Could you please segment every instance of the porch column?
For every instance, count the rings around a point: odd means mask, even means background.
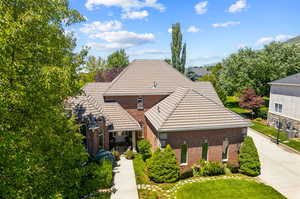
[[[103,116],[101,119],[100,129],[103,131],[103,146],[105,150],[109,150],[109,134],[108,130],[106,126],[105,118]]]
[[[134,131],[132,131],[132,148],[133,152],[136,152],[136,132]]]

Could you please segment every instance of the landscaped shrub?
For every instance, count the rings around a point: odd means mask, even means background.
[[[112,164],[109,160],[104,160],[100,162],[100,164],[96,162],[93,162],[85,166],[87,170],[88,175],[83,177],[81,184],[81,195],[84,196],[91,193],[96,192],[98,189],[103,188],[108,188],[112,186]]]
[[[116,151],[112,152],[114,156],[116,161],[119,161],[120,159],[120,152]]]
[[[228,96],[225,102],[225,106],[228,107],[232,108],[235,107],[239,107],[239,99],[235,96]]]
[[[133,159],[135,155],[133,151],[129,150],[130,151],[125,152],[125,155],[126,159]]]
[[[260,162],[257,150],[252,138],[248,136],[247,136],[244,141],[241,147],[239,157],[239,161],[240,167],[239,172],[249,176],[258,176],[260,173],[261,168],[260,167]]]
[[[233,173],[238,173],[239,171],[239,166],[236,162],[236,164],[232,163],[228,163],[226,164],[226,168],[227,168]]]
[[[141,140],[140,142],[139,140],[137,147],[138,145],[138,151],[142,156],[143,160],[145,161],[150,158],[152,154],[151,149],[151,143],[150,145],[149,141],[145,140]]]
[[[149,180],[150,181],[147,175],[147,172],[146,163],[144,162],[141,154],[137,154],[133,160],[133,164],[135,173],[136,179],[137,184],[149,184]]]
[[[268,112],[268,108],[266,107],[262,107],[258,109],[257,112],[257,116],[264,119],[267,119]]]
[[[152,181],[160,183],[165,182],[174,182],[178,180],[180,173],[179,166],[178,166],[175,154],[169,144],[162,152],[159,148],[155,153],[154,153],[150,159],[148,159],[147,164],[148,171],[149,177]]]
[[[225,173],[224,169],[224,165],[222,163],[218,162],[209,162],[204,160],[200,160],[198,165],[195,165],[192,167],[193,171],[193,175],[196,176],[214,176],[221,175]]]
[[[269,103],[270,99],[269,97],[263,97],[264,102],[264,106],[267,107],[269,107]]]

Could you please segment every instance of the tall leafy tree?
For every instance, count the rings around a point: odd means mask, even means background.
[[[86,64],[86,71],[89,72],[93,73],[97,71],[105,69],[106,63],[106,61],[100,57],[96,58],[98,57],[92,56],[88,56]]]
[[[240,94],[245,88],[254,88],[257,94],[261,96],[268,96],[270,87],[268,83],[275,80],[300,72],[300,49],[295,45],[287,45],[284,43],[278,43],[274,42],[257,51],[249,48],[240,49],[238,52],[231,55],[223,61],[218,81],[218,85],[229,95]]]
[[[2,0],[0,4],[0,88],[0,105],[1,109],[0,120],[0,198],[53,198],[60,196],[67,198],[80,198],[80,183],[85,172],[82,168],[82,164],[86,161],[88,156],[82,144],[82,138],[75,123],[63,113],[63,101],[70,96],[76,95],[80,88],[77,71],[82,64],[87,51],[82,51],[76,55],[73,51],[75,47],[75,40],[64,31],[63,27],[74,23],[83,21],[83,17],[75,10],[69,8],[68,0],[45,0],[41,1],[31,0]]]
[[[172,64],[174,68],[175,68],[182,73],[186,72],[185,71],[186,57],[186,42],[182,47],[182,35],[180,25],[180,23],[177,23],[172,25],[172,39],[171,46],[172,60]]]
[[[125,50],[124,49],[120,49],[108,56],[107,61],[107,65],[109,68],[116,67],[126,67],[129,63],[129,58],[126,54]]]

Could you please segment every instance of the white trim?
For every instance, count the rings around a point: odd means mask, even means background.
[[[252,126],[251,122],[246,124],[233,125],[227,124],[229,125],[210,126],[196,127],[181,128],[177,128],[161,129],[157,129],[158,132],[170,132],[183,131],[187,131],[204,130],[214,130],[223,129],[240,128],[244,128]]]

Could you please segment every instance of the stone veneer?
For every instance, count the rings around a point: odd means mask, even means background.
[[[296,120],[290,118],[275,114],[269,112],[268,115],[268,124],[271,126],[276,127],[276,122],[279,118],[279,120],[283,121],[283,129],[287,134],[289,138],[298,137],[300,137],[300,121]],[[287,128],[287,122],[291,122],[291,124],[294,128],[294,131],[289,131]]]

